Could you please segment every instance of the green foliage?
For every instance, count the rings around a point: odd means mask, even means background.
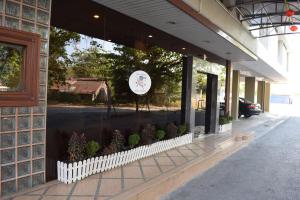
[[[118,53],[109,54],[108,58],[111,63],[111,78],[116,100],[121,101],[126,97],[130,102],[134,101],[136,105],[136,111],[138,111],[140,102],[157,103],[163,102],[166,105],[176,101],[176,99],[180,98],[180,89],[182,66],[182,58],[180,54],[172,52],[170,52],[158,47],[153,47],[143,51],[130,48],[123,46],[117,46],[113,49]],[[144,70],[150,75],[152,82],[151,88],[147,94],[142,97],[137,95],[133,94],[128,85],[128,79],[131,73],[137,70]],[[154,93],[163,93],[164,96],[156,102]]]
[[[148,145],[152,143],[155,136],[155,126],[151,125],[152,124],[148,124],[142,129],[141,134],[141,141],[143,145]]]
[[[180,126],[179,124],[178,129],[177,131],[179,136],[186,134],[187,130],[187,125],[185,124],[181,125]]]
[[[87,49],[82,50],[76,49],[75,51],[71,56],[72,65],[71,72],[70,72],[74,77],[83,78],[95,78],[107,80],[110,76],[110,63],[107,58],[107,52],[105,52],[102,48],[102,46],[95,41],[91,41],[91,46]]]
[[[50,32],[49,52],[48,75],[48,86],[50,87],[54,84],[64,84],[67,74],[67,67],[70,62],[71,62],[68,56],[66,48],[67,46],[80,41],[80,35],[77,33],[71,32],[57,28],[53,27],[51,27]]]
[[[23,56],[22,58],[23,51],[22,47],[16,46],[17,45],[12,45],[0,44],[0,85],[2,85],[8,87],[10,91],[14,90],[19,89],[18,87],[21,81],[21,76],[22,62]]]
[[[74,162],[79,161],[85,159],[85,155],[86,139],[84,134],[79,135],[75,132],[74,132],[71,137],[68,143],[68,158],[69,162]]]
[[[100,144],[98,142],[91,140],[93,141],[89,141],[86,146],[85,151],[86,149],[86,153],[88,157],[92,157],[96,156],[97,150],[98,152],[100,148]]]
[[[163,130],[160,129],[156,131],[155,135],[156,139],[160,141],[161,140],[165,138],[166,134],[167,133]]]
[[[177,126],[173,123],[169,123],[166,128],[167,136],[169,138],[174,138],[178,136],[177,131],[178,133],[178,129]]]
[[[141,139],[139,134],[137,133],[133,133],[135,134],[131,134],[128,138],[128,143],[130,147],[131,148],[132,148],[139,144],[140,140]]]
[[[230,116],[220,116],[219,119],[219,124],[222,125],[227,124],[231,122],[233,118]]]

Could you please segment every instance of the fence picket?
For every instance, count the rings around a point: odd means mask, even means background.
[[[64,163],[63,168],[63,179],[64,183],[67,183],[68,178],[67,177],[67,168],[68,170],[67,165],[68,164]]]
[[[107,160],[107,156],[105,155],[102,162],[101,171],[102,173],[105,169],[105,168]]]
[[[73,167],[71,166],[74,166],[70,163],[68,164],[67,173],[67,182],[69,185],[72,181]]]

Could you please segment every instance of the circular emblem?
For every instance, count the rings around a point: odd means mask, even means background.
[[[139,70],[132,73],[129,78],[129,86],[130,88],[135,94],[142,95],[148,92],[151,87],[151,79],[149,75],[144,71],[140,70]]]

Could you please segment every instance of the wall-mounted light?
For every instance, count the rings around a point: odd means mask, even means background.
[[[95,14],[94,13],[93,18],[98,19],[101,17],[97,14]]]

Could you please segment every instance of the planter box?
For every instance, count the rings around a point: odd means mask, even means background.
[[[72,183],[85,178],[88,176],[106,171],[135,161],[173,148],[187,144],[192,143],[193,135],[194,134],[190,133],[173,139],[171,139],[154,143],[150,145],[141,146],[137,148],[105,156],[102,156],[68,164],[63,162],[57,161],[57,167],[58,181],[68,184]]]
[[[223,133],[229,131],[233,130],[232,129],[232,123],[227,123],[229,124],[220,125],[219,129],[219,133]]]

